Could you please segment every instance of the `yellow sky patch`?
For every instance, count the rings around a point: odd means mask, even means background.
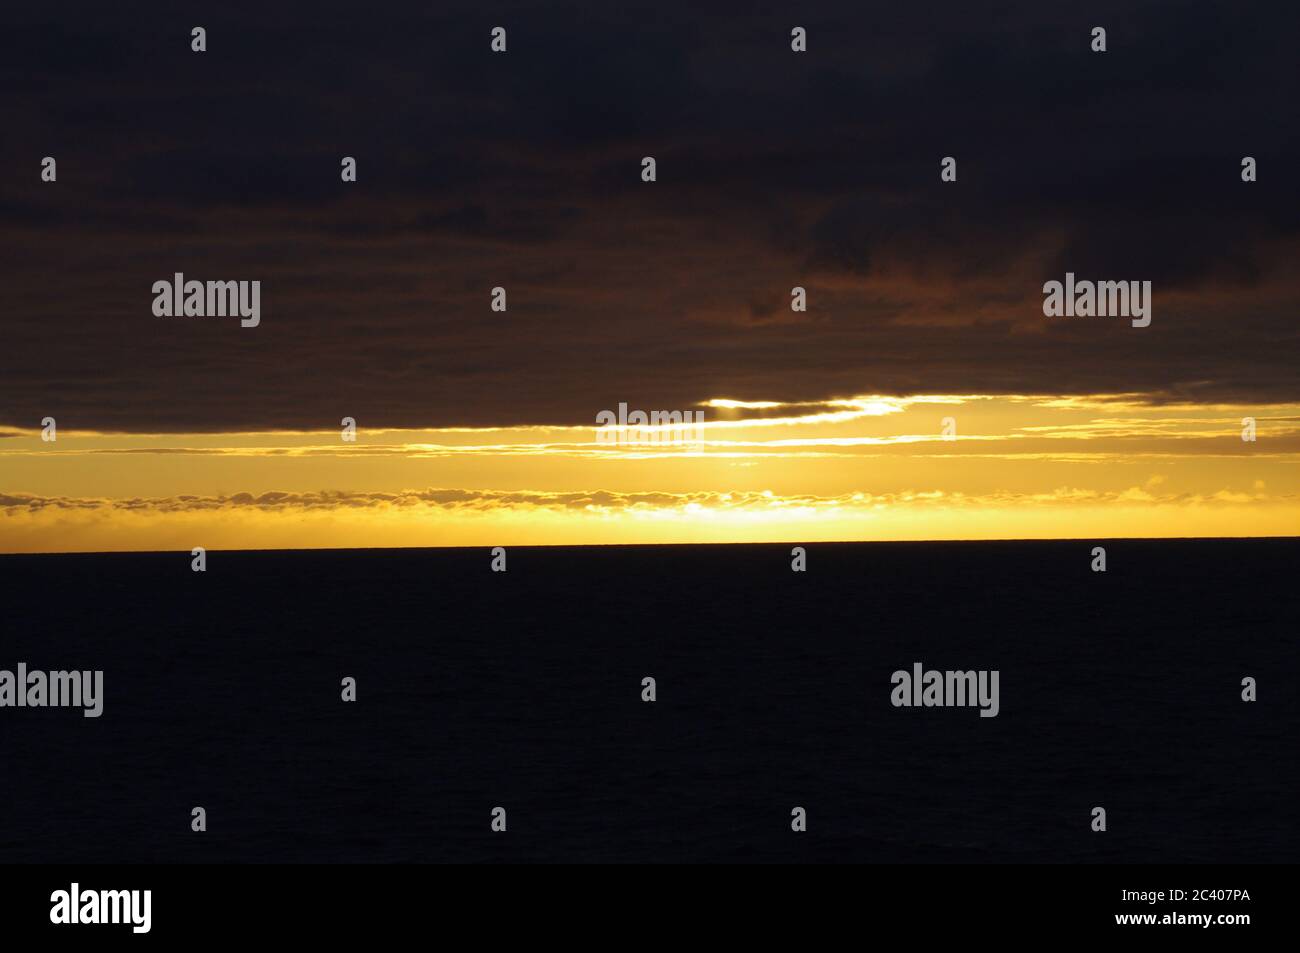
[[[771,401],[709,401],[703,441],[683,446],[609,446],[596,441],[595,425],[371,432],[358,420],[357,441],[345,443],[338,428],[306,433],[128,435],[63,432],[50,444],[34,430],[0,437],[0,552],[226,548],[266,548],[815,540],[1296,535],[1300,530],[1300,406],[1165,405],[1127,394],[1063,397],[1050,395],[864,396],[800,405]],[[1242,441],[1244,417],[1256,418],[1257,441]]]

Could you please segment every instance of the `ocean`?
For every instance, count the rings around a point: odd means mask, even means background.
[[[207,572],[192,573],[190,552],[0,557],[4,620],[0,669],[103,670],[102,716],[62,708],[0,707],[0,862],[835,862],[1250,863],[1300,860],[1298,820],[1300,539],[807,544],[807,572],[791,572],[791,544],[508,548],[507,572],[492,572],[489,548],[207,553]],[[1000,698],[996,718],[971,707],[895,707],[890,676],[919,663],[927,669],[998,671]],[[1106,547],[1107,572],[1093,572],[1091,549]],[[493,807],[506,809],[506,832],[491,830]],[[342,701],[342,679],[356,679],[356,702]],[[206,811],[206,831],[191,830],[193,807]],[[1256,679],[1257,701],[1242,701],[1245,677]],[[807,831],[791,831],[794,808],[805,810]],[[1093,831],[1093,808],[1105,808],[1106,831]],[[655,679],[655,701],[642,701],[644,677]]]

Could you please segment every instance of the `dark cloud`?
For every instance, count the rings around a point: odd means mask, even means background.
[[[868,392],[1146,392],[1245,402],[1299,400],[1296,253],[1300,247],[1294,8],[1273,4],[1101,3],[1081,12],[1043,3],[863,5],[837,1],[780,8],[631,3],[264,5],[255,11],[183,3],[30,5],[10,12],[0,42],[0,252],[7,266],[0,371],[0,424],[30,427],[48,414],[64,428],[169,431],[327,427],[346,414],[375,427],[584,422],[621,399],[645,407],[686,408],[710,397],[809,401]],[[1152,280],[1156,315],[1146,331],[1104,320],[1048,324],[1040,313],[1042,283],[1071,270],[1082,277]],[[263,281],[263,325],[245,331],[233,320],[153,318],[151,284],[178,270],[190,277]],[[787,311],[791,286],[809,288],[809,314]],[[38,182],[41,156],[58,157],[59,183]],[[810,52],[789,52],[789,28],[808,27]],[[1088,52],[1091,26],[1109,29],[1109,53]],[[492,26],[510,31],[506,56],[487,51]],[[359,182],[338,182],[341,156],[357,156]],[[939,183],[941,156],[958,157],[958,183]],[[1259,182],[1239,182],[1241,156],[1259,159]],[[189,29],[207,26],[209,52],[190,53]],[[509,312],[488,310],[493,286],[508,288]],[[643,155],[658,159],[659,182],[639,181]]]

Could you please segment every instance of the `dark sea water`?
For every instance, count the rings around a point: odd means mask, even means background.
[[[0,708],[0,862],[624,861],[1293,862],[1299,859],[1300,617],[1300,539],[1252,541],[1107,541],[1108,573],[1090,572],[1092,542],[811,544],[807,573],[790,572],[790,545],[509,548],[507,573],[491,573],[488,549],[209,553],[207,573],[191,573],[189,553],[0,557],[4,620],[0,668],[104,669],[104,715],[88,720],[77,710]],[[1000,715],[981,719],[976,708],[893,708],[890,675],[919,661],[928,668],[1000,670]],[[808,832],[790,832],[791,807],[808,810]],[[207,808],[208,831],[190,832],[191,807]],[[358,702],[340,701],[342,677],[357,678]],[[1090,831],[1091,808],[1106,807],[1108,831]],[[1257,678],[1259,701],[1241,701],[1242,677]],[[506,807],[508,832],[492,833],[489,812]],[[640,701],[644,675],[657,678],[658,701]]]

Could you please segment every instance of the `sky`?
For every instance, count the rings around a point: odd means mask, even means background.
[[[908,4],[886,10],[846,3],[665,5],[517,3],[347,5],[53,4],[11,10],[0,43],[0,249],[6,293],[0,341],[0,552],[245,548],[1060,537],[1296,535],[1300,528],[1300,268],[1295,10],[1275,4]],[[261,322],[154,315],[152,285],[179,272],[188,279],[261,281]],[[1151,325],[1114,317],[1046,318],[1042,286],[1071,272],[1081,279],[1151,281]],[[619,408],[704,413],[703,432],[677,446],[600,443],[595,422]],[[340,181],[341,157],[357,158],[357,182]],[[792,27],[807,29],[807,53],[789,49]],[[507,52],[490,51],[492,27],[507,29]],[[1107,52],[1090,50],[1092,27],[1107,28]],[[42,157],[57,158],[57,181],[41,181]],[[956,158],[957,181],[940,181],[942,157]],[[1242,182],[1242,157],[1257,160],[1258,181]],[[207,51],[191,51],[190,30],[207,29]],[[790,310],[793,287],[806,289],[807,311]],[[492,288],[506,288],[507,311],[491,310]],[[644,156],[656,158],[656,182],[641,180]]]

